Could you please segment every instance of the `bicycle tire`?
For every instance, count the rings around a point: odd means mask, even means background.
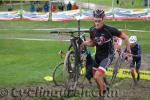
[[[123,61],[122,60],[120,56],[119,56],[115,64],[114,63],[114,68],[112,74],[111,82],[112,84],[115,80],[117,76],[119,68],[121,65]]]
[[[64,66],[64,62],[63,62],[59,63],[59,64],[55,66],[53,73],[53,81],[56,86],[64,86],[64,83],[62,79],[63,70],[62,69]]]
[[[63,78],[65,82],[65,87],[68,89],[75,89],[77,84],[76,71],[75,63],[74,61],[73,66],[71,63],[69,59],[72,59],[70,58],[72,54],[74,56],[75,55],[73,51],[68,51],[66,54],[66,56],[64,62],[64,71]],[[75,60],[75,57],[74,58]]]

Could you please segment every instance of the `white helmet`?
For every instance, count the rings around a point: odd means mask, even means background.
[[[131,43],[136,43],[137,41],[137,37],[135,36],[130,36],[129,41]]]

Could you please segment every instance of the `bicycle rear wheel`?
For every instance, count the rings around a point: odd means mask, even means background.
[[[77,76],[75,62],[75,53],[72,51],[68,51],[66,54],[66,55],[64,63],[64,71],[63,78],[65,82],[65,87],[68,89],[75,89],[77,84]]]
[[[55,66],[55,68],[53,72],[53,81],[56,86],[64,86],[63,73],[64,63],[63,62],[59,63],[59,64]]]

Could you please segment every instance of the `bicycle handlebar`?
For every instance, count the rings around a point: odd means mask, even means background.
[[[125,53],[123,54],[128,55],[134,57],[138,57],[138,55],[128,54],[130,53]]]

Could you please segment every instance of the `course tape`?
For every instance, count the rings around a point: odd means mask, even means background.
[[[131,71],[128,69],[119,69],[117,76],[119,78],[132,78],[131,75]],[[150,80],[150,71],[145,71],[141,70],[140,73],[140,79],[146,80]],[[106,74],[108,76],[112,76],[113,68],[108,68]],[[81,75],[85,75],[86,71],[86,69],[84,66],[81,70],[80,68],[80,73]],[[53,77],[49,76],[45,76],[44,79],[47,81],[53,81]],[[137,73],[136,76],[137,78]]]
[[[117,77],[120,78],[132,78],[130,69],[119,69],[118,72]],[[148,71],[140,70],[140,79],[146,80],[150,80],[150,71]],[[111,76],[112,76],[113,68],[108,68],[107,71],[106,75]],[[137,78],[137,73],[136,76]]]

